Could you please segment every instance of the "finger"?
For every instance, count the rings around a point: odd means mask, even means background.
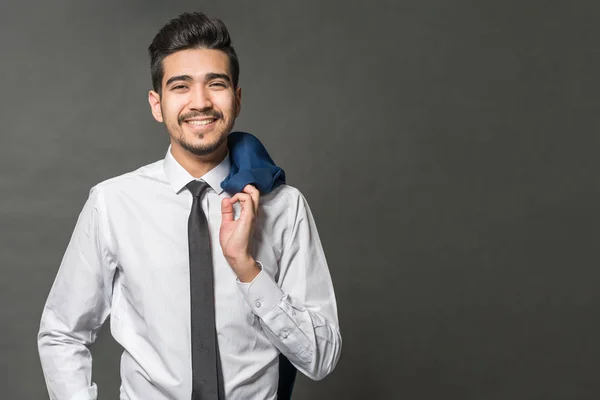
[[[259,193],[259,191],[254,185],[250,184],[248,184],[243,188],[242,192],[247,193],[252,195],[254,193]]]
[[[231,199],[227,198],[223,198],[221,205],[222,218],[222,222],[229,222],[234,220],[234,211]]]
[[[254,205],[254,201],[251,195],[244,193],[240,192],[235,195],[231,198],[232,203],[239,202],[242,208],[242,215],[248,215],[252,217],[256,215],[256,208]]]
[[[253,185],[248,185],[244,186],[243,192],[251,195],[253,202],[254,210],[256,216],[258,213],[258,207],[259,203],[260,191]]]
[[[231,202],[233,203],[245,201],[247,201],[252,198],[251,197],[250,195],[242,192],[240,192],[236,194],[231,198]]]

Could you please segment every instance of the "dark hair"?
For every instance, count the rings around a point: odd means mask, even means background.
[[[223,51],[229,56],[229,66],[234,88],[237,88],[239,75],[239,63],[234,49],[231,44],[231,39],[225,24],[218,18],[209,17],[202,13],[195,12],[193,13],[185,13],[170,21],[157,33],[148,49],[151,60],[151,72],[153,88],[156,92],[161,93],[161,85],[164,74],[163,63],[164,58],[175,52],[188,49],[214,49]]]

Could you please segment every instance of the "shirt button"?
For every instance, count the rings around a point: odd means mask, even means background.
[[[287,331],[283,331],[281,335],[283,339],[285,339],[289,336],[288,335]]]
[[[256,301],[255,303],[255,307],[258,308],[260,308],[262,304],[260,303],[262,302]]]

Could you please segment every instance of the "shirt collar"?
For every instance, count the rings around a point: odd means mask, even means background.
[[[190,182],[196,179],[186,170],[185,170],[173,156],[171,152],[171,146],[169,146],[167,153],[163,162],[163,167],[167,180],[176,193],[179,193]],[[210,185],[213,190],[218,194],[222,193],[221,182],[226,179],[230,171],[230,163],[229,152],[224,159],[215,167],[200,178]]]

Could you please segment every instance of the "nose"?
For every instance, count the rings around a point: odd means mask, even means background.
[[[192,109],[198,110],[198,111],[212,108],[212,103],[210,97],[210,92],[206,88],[202,87],[198,87],[193,90],[192,89],[191,94],[189,108]]]

